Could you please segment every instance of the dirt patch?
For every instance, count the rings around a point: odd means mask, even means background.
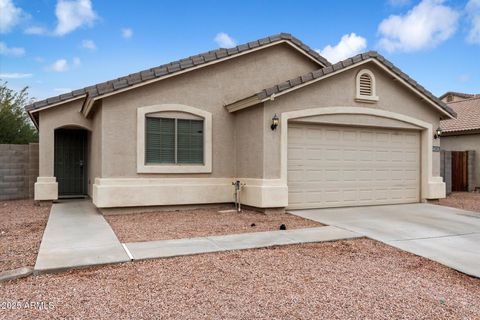
[[[323,226],[319,223],[289,214],[275,214],[267,215],[253,211],[243,209],[241,213],[233,212],[218,212],[231,208],[207,208],[205,209],[185,210],[165,212],[144,213],[121,215],[105,216],[119,238],[121,242],[131,242],[174,239],[205,236],[233,234],[251,232],[279,230],[280,225],[285,224],[287,229],[296,229]]]
[[[36,206],[32,200],[15,200],[13,201],[0,201],[0,271],[8,270],[25,266],[34,266],[41,240],[48,218],[50,206]]]
[[[450,194],[447,198],[438,200],[438,204],[470,211],[474,211],[480,213],[480,193],[466,192],[456,192]]]
[[[61,274],[44,275],[0,284],[3,300],[8,301],[44,301],[52,303],[53,309],[45,311],[27,310],[3,310],[3,316],[10,319],[36,319],[40,317],[114,319],[314,319],[331,319],[480,319],[480,280],[469,277],[439,264],[368,239],[342,241],[304,245],[298,245],[154,260],[73,271]]]

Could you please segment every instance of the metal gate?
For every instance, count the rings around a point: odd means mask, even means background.
[[[56,129],[55,134],[54,172],[58,184],[59,196],[67,197],[84,196],[87,194],[87,165],[86,161],[87,149],[87,131],[79,129]]]

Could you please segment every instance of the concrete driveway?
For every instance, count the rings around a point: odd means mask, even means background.
[[[452,268],[470,275],[480,278],[480,214],[453,208],[429,204],[414,204],[340,208],[304,210],[294,210],[288,212],[302,217],[362,234],[368,237],[398,248],[438,262]]]

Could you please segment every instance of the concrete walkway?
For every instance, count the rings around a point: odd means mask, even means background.
[[[34,269],[34,273],[50,272],[87,266],[130,261],[129,257],[110,226],[89,200],[67,200],[62,202],[53,204],[41,244]]]
[[[295,215],[361,234],[411,253],[430,259],[462,272],[480,278],[480,214],[458,209],[437,205],[415,203],[417,204],[342,208],[289,211]]]
[[[280,245],[286,245],[330,241],[344,239],[350,239],[360,237],[357,233],[330,226],[323,227],[278,231],[273,231],[249,233],[181,239],[126,243],[126,246],[131,255],[133,260],[137,260],[157,258],[163,258],[204,253],[259,248]]]
[[[304,229],[250,233],[158,241],[138,242],[121,244],[110,226],[89,200],[68,200],[53,205],[43,237],[34,270],[36,274],[89,266],[155,258],[163,258],[204,253],[257,248],[279,245],[285,245],[338,240],[360,237],[357,233],[330,226]]]

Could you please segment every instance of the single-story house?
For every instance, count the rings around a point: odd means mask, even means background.
[[[435,134],[442,120],[456,117],[453,110],[379,54],[372,51],[332,64],[298,39],[289,34],[282,33],[227,49],[217,49],[31,104],[25,108],[39,130],[39,176],[35,186],[35,200],[53,200],[63,196],[90,196],[98,208],[231,203],[234,197],[233,181],[241,181],[241,204],[261,209],[312,208],[407,203],[445,197],[445,185],[439,174],[439,140]]]
[[[440,125],[442,130],[441,143],[441,149],[450,152],[451,170],[448,171],[451,173],[452,187],[453,191],[472,191],[476,189],[480,189],[480,94],[469,94],[448,92],[440,97],[445,103],[449,100],[448,104],[457,114],[457,119],[442,120]]]

